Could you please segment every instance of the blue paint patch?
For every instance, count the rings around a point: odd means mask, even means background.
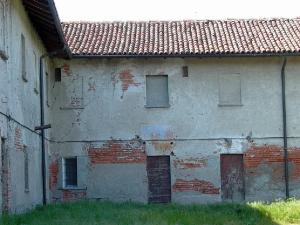
[[[143,139],[150,139],[154,137],[158,139],[163,139],[167,138],[167,137],[170,132],[170,126],[166,125],[145,125],[141,127],[142,140]]]

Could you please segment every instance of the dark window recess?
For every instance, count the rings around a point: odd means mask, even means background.
[[[171,187],[170,166],[170,157],[168,156],[148,156],[147,159],[147,167],[148,179],[149,191],[148,202],[151,203],[167,203],[171,202]]]
[[[183,77],[188,77],[188,66],[184,66],[182,67],[183,73]]]
[[[77,158],[66,158],[65,161],[65,186],[77,186]]]
[[[55,81],[57,82],[61,82],[61,68],[55,68]]]
[[[28,149],[25,145],[24,147],[24,176],[25,188],[25,192],[28,192],[29,190],[29,162],[28,153]]]

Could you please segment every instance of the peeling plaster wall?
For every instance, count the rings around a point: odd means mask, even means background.
[[[7,110],[7,98],[6,93],[8,93],[8,90],[6,85],[4,85],[8,83],[8,76],[7,63],[3,57],[7,52],[7,48],[6,44],[8,39],[7,38],[5,34],[7,29],[8,21],[5,20],[7,13],[8,9],[8,5],[7,1],[0,0],[0,4],[0,58],[0,111],[2,112],[6,112]],[[5,154],[3,149],[4,145],[2,142],[7,135],[7,127],[6,120],[5,118],[0,116],[0,138],[2,138],[0,141],[1,146],[0,147],[1,152],[0,153],[0,158]],[[0,205],[1,207],[4,203],[3,199],[4,191],[6,184],[1,182],[0,185]],[[2,169],[1,178],[4,178],[5,176],[4,166],[2,161],[0,162],[0,166]]]
[[[4,1],[2,0],[0,4],[4,3],[5,7],[5,21],[0,21],[0,26],[5,24],[5,40],[3,49],[8,58],[7,60],[0,59],[0,111],[5,114],[9,115],[21,123],[32,129],[36,126],[40,124],[40,102],[37,84],[39,73],[39,56],[46,52],[42,43],[34,28],[32,26],[20,0]],[[4,165],[1,165],[2,175],[4,181],[1,186],[2,198],[1,211],[6,210],[13,213],[23,212],[36,206],[42,203],[41,155],[40,140],[39,135],[35,134],[0,114],[0,126],[1,136],[5,142],[5,148],[2,152],[4,155]],[[25,38],[27,83],[22,79],[21,64],[21,33]],[[25,146],[28,153],[29,163],[29,191],[25,190],[24,154]],[[51,62],[46,60],[46,69],[51,75]]]
[[[0,5],[0,37],[0,51],[2,52],[1,56],[3,54],[7,55],[7,49],[8,51],[7,42],[8,40],[7,33],[9,21],[6,19],[9,14],[9,5],[7,1],[0,0]],[[0,57],[0,111],[2,112],[6,112],[7,110],[7,98],[8,88],[6,84],[9,82],[8,69],[8,63],[3,57]],[[0,133],[1,137],[5,137],[7,132],[6,129],[7,129],[6,122],[5,118],[1,117],[0,118]]]
[[[189,203],[193,202],[202,203],[221,201],[220,153],[244,154],[245,178],[245,200],[272,200],[284,197],[284,184],[283,175],[281,85],[280,73],[283,59],[274,57],[269,58],[151,59],[74,59],[70,61],[55,61],[56,67],[62,67],[62,82],[56,82],[51,91],[51,138],[57,142],[51,144],[51,157],[54,163],[62,157],[71,156],[80,156],[86,159],[86,177],[83,198],[106,199],[121,201],[129,200],[147,202],[148,194],[148,183],[145,156],[170,155],[171,163],[172,202]],[[298,73],[300,69],[299,58],[289,58],[287,66],[287,104],[290,159],[291,195],[299,197],[300,178],[299,173],[300,122],[298,114],[300,91],[298,87],[300,83]],[[145,108],[145,75],[169,75],[170,108]],[[239,74],[241,78],[241,88],[242,106],[223,107],[219,106],[219,75]],[[51,169],[53,175],[49,180],[56,184],[52,186],[52,198],[56,201],[64,200],[59,179],[61,172],[56,165]],[[188,66],[190,76],[182,77],[182,66]]]

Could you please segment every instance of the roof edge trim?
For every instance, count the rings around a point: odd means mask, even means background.
[[[59,37],[64,46],[64,49],[61,50],[64,50],[66,53],[68,58],[71,58],[72,56],[72,54],[70,48],[69,48],[64,36],[63,31],[61,26],[61,22],[59,18],[57,10],[55,4],[53,0],[47,0],[48,3],[50,7],[51,14],[52,14],[55,26],[59,35]]]
[[[78,59],[83,58],[81,59],[88,58],[102,59],[123,58],[173,58],[217,58],[238,57],[283,57],[296,56],[300,56],[300,52],[295,52],[297,53],[263,53],[259,54],[255,53],[253,54],[249,53],[243,54],[200,54],[191,54],[171,55],[79,55],[73,54],[72,57],[74,59]]]

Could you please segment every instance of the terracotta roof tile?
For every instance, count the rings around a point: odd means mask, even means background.
[[[183,21],[160,21],[138,22],[105,22],[101,23],[91,22],[74,22],[62,23],[64,34],[73,55],[91,55],[104,56],[117,55],[121,56],[134,55],[148,56],[155,55],[169,56],[167,55],[182,56],[191,54],[200,55],[208,55],[215,54],[219,55],[236,54],[271,54],[294,53],[300,53],[300,19],[266,19],[256,20],[223,20]]]

